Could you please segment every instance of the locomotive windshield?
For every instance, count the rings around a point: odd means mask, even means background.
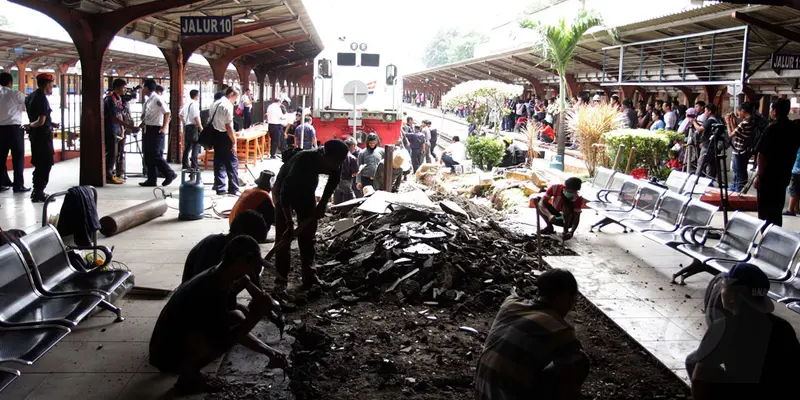
[[[380,64],[380,55],[378,54],[370,54],[364,53],[362,54],[361,55],[361,66],[368,67],[378,67]]]
[[[337,65],[340,66],[355,66],[356,64],[356,54],[354,53],[338,53],[337,56]]]

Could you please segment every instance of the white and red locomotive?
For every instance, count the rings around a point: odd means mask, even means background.
[[[402,125],[402,97],[403,91],[402,80],[398,75],[396,66],[392,64],[378,51],[366,43],[351,41],[341,37],[336,48],[323,50],[316,58],[314,64],[314,96],[312,106],[312,114],[318,140],[322,142],[332,139],[345,139],[354,135],[354,123],[358,143],[363,146],[365,136],[370,133],[376,133],[380,138],[382,144],[394,144],[399,138]],[[368,93],[364,102],[354,107],[347,99],[345,93],[347,84],[354,81],[362,82]]]

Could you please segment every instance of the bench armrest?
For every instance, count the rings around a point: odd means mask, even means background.
[[[89,272],[98,268],[103,268],[107,266],[111,263],[113,256],[112,251],[108,247],[104,246],[69,246],[67,250],[91,251],[96,250],[104,254],[104,260],[103,264],[91,266],[87,265],[83,268],[85,272]]]
[[[723,230],[712,226],[688,226],[684,227],[681,233],[682,238],[688,243],[700,246],[704,246],[706,242],[707,238],[707,234],[712,231],[718,231],[723,232]],[[697,234],[702,232],[703,236],[699,241],[697,238]],[[689,235],[687,236],[687,232]]]
[[[602,189],[597,192],[597,195],[598,201],[605,202],[607,203],[611,201],[608,200],[608,195],[612,193],[619,193],[622,191],[620,190],[619,190]]]

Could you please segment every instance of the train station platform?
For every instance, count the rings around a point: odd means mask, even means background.
[[[682,366],[685,356],[696,348],[706,329],[702,310],[702,297],[710,275],[699,274],[689,279],[686,286],[670,285],[671,275],[691,260],[678,253],[632,233],[626,234],[611,225],[601,233],[589,233],[588,228],[598,217],[587,210],[578,233],[568,244],[579,256],[547,257],[546,262],[553,267],[567,268],[576,275],[581,293],[663,364],[683,379],[688,379]],[[102,312],[81,323],[72,333],[32,367],[20,368],[23,375],[3,393],[2,399],[143,399],[168,397],[176,378],[158,373],[148,362],[148,345],[155,322],[166,301],[128,296],[119,304],[126,319],[123,323],[114,323],[112,314]],[[191,248],[206,235],[228,231],[228,219],[208,218],[198,221],[178,221],[177,198],[167,199],[170,208],[165,215],[141,226],[109,238],[99,236],[99,244],[114,248],[114,260],[135,274],[137,286],[151,287],[172,290],[180,283],[185,258]],[[41,226],[41,204],[32,204],[27,196],[6,192],[0,194],[0,226],[31,231]],[[104,215],[154,198],[152,189],[138,187],[139,179],[132,178],[125,184],[99,188],[98,211]],[[79,183],[75,173],[79,160],[70,160],[54,165],[49,192],[62,191]],[[223,210],[232,206],[236,198],[217,196],[208,188],[205,196],[214,199],[216,210]],[[776,314],[786,319],[800,333],[800,316],[777,305]],[[784,217],[784,227],[795,231],[800,230],[800,217]],[[278,170],[281,162],[268,160],[258,164],[253,172],[263,169]],[[180,183],[176,181],[164,190],[177,197]],[[534,217],[525,209],[515,217],[531,222]],[[203,172],[204,182],[212,181],[211,171]],[[209,366],[209,372],[219,367],[221,359]],[[722,226],[719,214],[712,225]],[[24,175],[28,181],[32,171],[27,169]],[[266,244],[262,250],[266,253],[272,244]],[[277,345],[287,352],[288,346]]]

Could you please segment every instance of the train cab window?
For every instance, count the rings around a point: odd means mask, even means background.
[[[356,64],[356,54],[354,53],[338,53],[337,56],[337,65],[342,66],[355,66]]]
[[[361,66],[364,67],[378,67],[380,64],[380,58],[379,54],[372,54],[362,53],[361,56]]]

